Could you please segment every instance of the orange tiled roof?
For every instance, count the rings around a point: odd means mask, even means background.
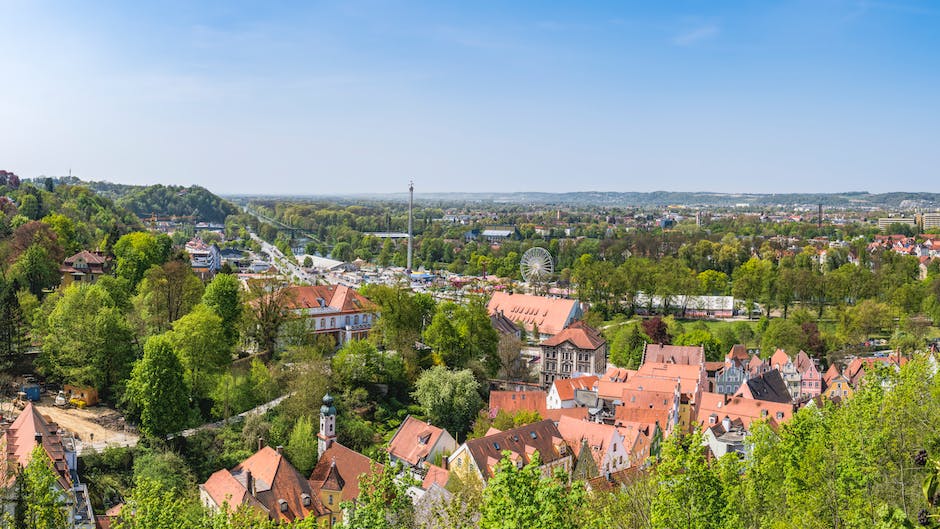
[[[756,420],[767,419],[774,419],[779,423],[787,421],[793,416],[793,406],[788,404],[737,397],[733,397],[726,400],[726,395],[706,392],[701,395],[697,408],[697,421],[701,424],[707,425],[711,414],[716,414],[716,423],[720,423],[725,416],[732,420],[739,419],[744,423],[745,428],[749,428],[751,423]],[[777,418],[777,413],[781,413],[783,418]]]
[[[837,364],[832,363],[829,367],[824,375],[823,379],[827,386],[831,384],[832,380],[841,375],[841,373],[836,365]]]
[[[547,392],[543,391],[491,391],[489,397],[489,405],[490,415],[494,417],[500,411],[504,411],[511,414],[521,410],[536,411],[543,417],[545,417]]]
[[[422,483],[422,488],[426,490],[430,488],[434,483],[441,487],[445,487],[449,479],[449,471],[442,467],[434,465],[430,465],[427,470],[425,477]]]
[[[701,346],[679,346],[659,344],[647,344],[645,348],[644,359],[644,363],[665,363],[685,365],[701,365],[705,361],[704,348]]]
[[[494,292],[487,306],[490,315],[500,311],[508,318],[517,323],[523,323],[528,329],[532,329],[535,324],[542,334],[554,335],[562,331],[572,316],[576,313],[577,301],[575,300],[518,294],[512,294],[505,292]]]
[[[610,367],[601,379],[616,382],[625,382],[632,376],[636,374],[636,370],[632,370],[614,367]]]
[[[444,430],[428,423],[417,419],[409,415],[402,423],[389,443],[388,452],[397,458],[407,462],[414,467],[428,456],[431,450],[443,434]]]
[[[288,308],[294,310],[310,308],[316,308],[329,307],[342,313],[352,313],[373,312],[377,310],[377,306],[354,289],[343,285],[308,285],[304,286],[293,286],[288,288],[287,304]]]
[[[594,351],[606,344],[606,340],[602,337],[600,333],[582,321],[577,321],[545,341],[541,342],[540,346],[550,347],[554,347],[562,344],[567,341],[579,349]]]
[[[772,368],[782,369],[791,359],[783,349],[777,349],[770,359],[770,364]]]
[[[610,443],[620,441],[623,436],[614,426],[588,421],[580,420],[568,417],[562,417],[557,426],[562,437],[572,449],[576,458],[582,457],[581,452],[584,446],[583,441],[587,441],[587,445],[591,451],[591,455],[598,467],[601,468],[603,458]]]
[[[0,476],[0,484],[9,485],[14,481],[19,468],[25,468],[31,460],[33,450],[37,445],[36,438],[41,435],[42,445],[52,462],[55,468],[59,485],[64,489],[70,489],[72,485],[71,474],[65,456],[65,450],[58,432],[58,426],[54,423],[50,422],[37,411],[32,402],[28,402],[23,410],[2,435],[2,445],[3,449],[0,455],[3,460],[3,476]]]
[[[347,501],[355,500],[359,494],[359,476],[372,472],[372,461],[367,457],[338,443],[333,442],[320,458],[309,479],[311,486],[318,491],[326,483],[328,487],[333,484],[331,480],[335,481],[342,480],[341,495],[342,500]],[[376,472],[382,472],[383,465],[375,464]]]
[[[598,380],[597,376],[592,375],[567,379],[558,379],[554,380],[553,384],[559,397],[563,401],[574,399],[575,389],[593,390],[595,384]]]

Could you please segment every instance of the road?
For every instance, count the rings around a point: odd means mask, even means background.
[[[250,233],[251,238],[260,244],[263,252],[269,255],[280,273],[290,276],[292,283],[297,283],[301,284],[308,283],[312,283],[313,278],[290,258],[286,256],[276,247],[260,238],[254,233]]]

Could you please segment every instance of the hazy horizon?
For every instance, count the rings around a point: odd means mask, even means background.
[[[910,1],[888,2],[850,1],[704,4],[691,2],[631,5],[597,2],[547,5],[538,2],[453,4],[384,1],[253,3],[246,2],[142,4],[110,1],[60,3],[7,0],[0,26],[6,44],[0,50],[6,80],[0,88],[0,167],[26,177],[74,175],[84,179],[134,184],[198,184],[220,194],[329,195],[401,193],[412,178],[419,192],[670,192],[751,193],[893,192],[899,189],[930,189],[940,165],[940,100],[940,6]]]

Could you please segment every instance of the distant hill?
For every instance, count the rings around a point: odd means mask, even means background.
[[[591,205],[619,207],[665,206],[672,205],[723,207],[732,207],[739,204],[747,204],[752,207],[789,206],[814,206],[820,203],[827,207],[860,209],[864,208],[898,210],[903,209],[940,207],[940,193],[916,192],[898,192],[874,194],[865,192],[823,193],[796,193],[774,194],[743,193],[681,192],[656,191],[652,192],[577,192],[555,193],[529,192],[495,193],[416,193],[416,199],[451,202],[491,202],[517,204],[563,205]],[[407,200],[407,194],[403,193],[375,194],[343,195],[344,198],[363,198],[381,200]],[[285,198],[308,198],[297,196]],[[323,195],[315,198],[328,198]]]
[[[230,202],[199,186],[166,186],[161,184],[142,186],[91,181],[87,182],[74,178],[65,177],[52,179],[56,182],[86,185],[99,194],[113,199],[117,205],[121,206],[141,217],[153,215],[160,216],[195,216],[197,220],[222,223],[228,215],[238,214],[238,208]]]

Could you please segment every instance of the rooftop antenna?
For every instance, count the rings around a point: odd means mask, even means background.
[[[407,269],[409,273],[412,271],[413,251],[413,179],[409,183],[409,196],[408,219],[408,233],[407,256]]]

